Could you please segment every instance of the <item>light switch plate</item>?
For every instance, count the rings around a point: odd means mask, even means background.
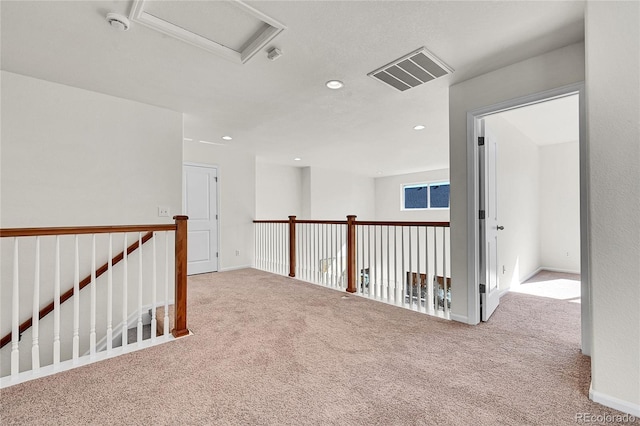
[[[158,216],[161,217],[169,217],[169,207],[163,206],[159,206],[158,209]]]

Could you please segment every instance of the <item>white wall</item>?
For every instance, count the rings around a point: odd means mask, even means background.
[[[640,161],[640,2],[588,2],[586,11],[587,99],[589,166],[591,288],[593,321],[592,370],[592,396],[594,400],[640,417]]]
[[[504,230],[499,232],[498,249],[498,258],[502,269],[499,273],[499,289],[505,289],[518,284],[540,267],[540,222],[541,208],[540,199],[539,148],[531,139],[498,114],[486,117],[485,122],[497,139],[497,184],[499,225],[504,226]]]
[[[182,114],[110,96],[2,71],[2,107],[0,192],[1,196],[1,227],[26,227],[173,223],[172,218],[158,218],[157,206],[168,206],[172,212],[179,213],[181,204]],[[34,271],[34,242],[28,240],[20,242],[20,322],[30,318]],[[53,298],[53,263],[54,237],[43,237],[41,243],[40,307],[47,305]],[[0,297],[3,301],[11,299],[12,252],[10,239],[2,238]],[[73,237],[61,237],[61,292],[71,289],[73,279]],[[62,360],[70,355],[72,303],[66,302],[61,309],[61,338]],[[41,322],[40,349],[42,364],[51,363],[53,315],[49,315]],[[91,236],[80,236],[81,279],[90,274]],[[80,296],[81,337],[88,336],[89,312],[89,289],[84,289]],[[114,268],[114,327],[119,324],[122,310],[119,281],[121,264]],[[31,329],[24,334],[21,344],[21,369],[30,366]],[[96,238],[97,265],[106,263],[108,242],[105,234]],[[96,328],[99,340],[106,331],[106,308],[99,304]],[[11,310],[3,309],[0,319],[0,331],[4,336],[11,328]],[[9,344],[2,349],[0,364],[3,376],[9,371]],[[136,274],[138,251],[132,255],[129,276],[132,283],[138,283]],[[97,288],[97,300],[106,300],[106,286],[99,280]],[[136,305],[136,285],[129,288],[130,311]],[[114,239],[114,255],[123,249],[122,237],[117,235]],[[144,276],[149,278],[151,261],[146,250]],[[149,292],[144,290],[143,305],[150,303]],[[81,353],[87,349],[87,340],[81,340]],[[159,253],[163,252],[163,238],[159,238]],[[158,273],[159,281],[164,279],[162,268]],[[129,236],[129,245],[136,236]],[[170,258],[170,273],[174,269]]]
[[[309,186],[303,186],[302,191],[309,195],[309,207],[303,206],[303,214],[308,211],[310,215],[303,219],[324,220],[346,220],[347,215],[357,215],[359,220],[373,220],[375,213],[375,190],[374,179],[353,174],[348,172],[316,167],[312,167],[303,172],[303,182]],[[304,175],[308,172],[308,180]]]
[[[578,141],[564,143],[539,146],[540,162],[540,268],[575,273],[580,273],[580,189],[579,166],[579,145]]]
[[[409,210],[401,210],[402,198],[402,185],[416,183],[427,183],[449,181],[449,169],[441,169],[400,175],[376,178],[375,181],[375,220],[380,221],[428,221],[449,222],[449,209],[417,210],[413,211]]]
[[[282,220],[286,219],[291,215],[302,217],[302,168],[257,162],[256,165],[256,219],[271,220]]]
[[[467,112],[482,107],[578,82],[584,81],[584,44],[578,43],[509,66],[455,85],[450,88],[450,162],[452,251],[452,310],[453,318],[475,324],[479,318],[468,318],[469,304],[476,305],[476,300],[469,300],[470,291],[469,286],[473,281],[472,274],[474,270],[469,264],[475,248],[469,237],[469,230],[476,217],[469,207],[469,201],[473,199],[473,174],[474,166],[467,156]]]
[[[172,111],[105,95],[2,71],[2,118],[1,227],[133,224],[172,222],[171,218],[159,218],[157,212],[158,205],[168,206],[173,213],[181,210],[181,161],[182,115]]]
[[[189,128],[189,120],[185,115],[185,134],[195,141],[184,141],[184,161],[217,166],[218,170],[219,218],[220,241],[219,254],[219,271],[240,268],[249,267],[253,264],[254,250],[253,222],[256,210],[256,170],[255,157],[231,146],[218,146],[196,142],[200,140],[215,140],[208,134],[202,134]],[[241,254],[236,255],[237,249]]]

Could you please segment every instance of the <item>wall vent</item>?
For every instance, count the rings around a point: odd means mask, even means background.
[[[376,70],[371,72],[367,75],[395,88],[396,90],[404,91],[453,72],[453,69],[448,66],[425,48],[423,47],[400,58]]]

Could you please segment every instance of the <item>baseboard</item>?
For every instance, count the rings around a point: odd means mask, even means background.
[[[589,391],[589,398],[593,401],[603,405],[617,410],[635,417],[640,418],[640,404],[636,404],[626,401],[624,401],[606,394],[593,390],[592,386],[591,384]],[[632,422],[636,420],[628,419]]]
[[[251,265],[239,265],[241,266],[237,266],[221,268],[220,267],[219,272],[235,271],[234,270],[246,269],[253,268],[253,266]]]
[[[533,277],[544,269],[545,268],[539,267],[532,272],[527,275],[521,279],[519,280],[521,284]]]
[[[558,268],[547,267],[545,266],[541,266],[536,269],[532,272],[526,275],[526,276],[519,280],[521,284],[532,278],[537,274],[543,271],[555,272],[559,273],[578,274],[578,276],[581,272],[580,271],[576,271]]]
[[[560,273],[577,274],[581,274],[581,272],[572,270],[558,268],[546,267],[542,266],[544,267],[539,268],[539,270],[543,270],[547,271]]]
[[[455,321],[467,324],[469,323],[468,321],[468,317],[466,316],[450,313],[450,319],[453,321]]]

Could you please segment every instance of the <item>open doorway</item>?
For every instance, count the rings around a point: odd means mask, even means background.
[[[576,301],[582,300],[582,350],[585,355],[590,353],[590,328],[587,225],[588,205],[586,197],[586,147],[584,141],[584,88],[582,83],[479,109],[469,113],[469,147],[476,164],[474,238],[476,242],[475,264],[477,269],[477,318],[488,319],[499,302],[499,296],[509,290],[534,294],[558,289],[555,297]]]
[[[579,163],[579,99],[577,94],[566,96],[493,114],[484,118],[485,126],[490,128],[497,142],[497,171],[499,224],[501,228],[497,255],[499,260],[498,271],[500,293],[509,291],[580,302],[580,186]]]

